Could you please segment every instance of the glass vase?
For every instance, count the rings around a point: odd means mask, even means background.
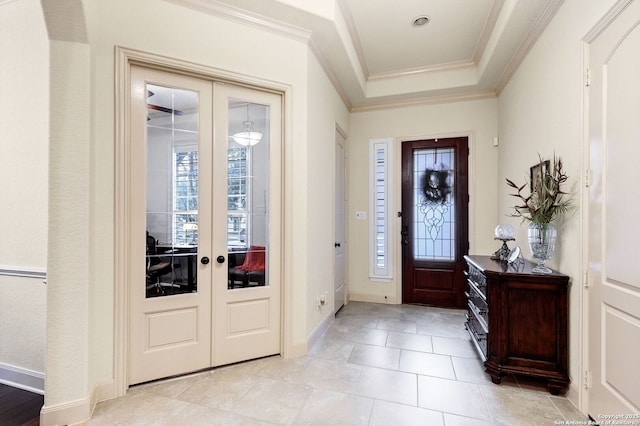
[[[532,256],[539,264],[532,269],[532,272],[537,273],[549,274],[553,271],[545,266],[545,262],[552,257],[555,245],[557,234],[555,226],[551,223],[541,224],[531,222],[528,227],[528,241]]]

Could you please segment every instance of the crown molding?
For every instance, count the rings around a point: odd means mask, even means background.
[[[476,45],[472,59],[476,63],[480,62],[486,48],[489,40],[493,32],[505,2],[505,0],[495,0],[485,23],[485,25]]]
[[[470,60],[460,61],[432,65],[423,67],[409,68],[398,71],[394,71],[379,73],[372,75],[368,78],[368,81],[372,81],[396,78],[419,74],[423,74],[436,72],[456,70],[460,69],[476,67],[477,65],[474,61]]]
[[[563,4],[564,0],[550,0],[545,8],[529,31],[520,45],[512,56],[500,77],[493,88],[498,96],[506,86],[538,39],[555,15],[560,6]]]
[[[312,37],[308,44],[310,50],[320,64],[325,73],[336,90],[341,99],[349,111],[353,107],[350,99],[340,80],[320,50],[317,41]]]
[[[365,79],[369,79],[370,73],[360,38],[357,31],[355,23],[349,9],[345,3],[345,0],[338,0],[337,3],[346,24],[348,32],[360,63],[361,70],[364,75]]]
[[[214,0],[164,0],[164,1],[188,8],[211,15],[216,16],[263,30],[301,42],[308,43],[311,37],[311,31],[286,23],[273,19],[236,7],[220,3]]]
[[[386,101],[382,102],[365,104],[353,107],[349,112],[365,112],[384,109],[399,108],[420,105],[428,105],[449,103],[470,101],[494,98],[496,98],[496,94],[492,91],[488,91],[486,92],[475,92],[457,93],[448,95],[430,96],[421,97],[397,101]]]
[[[330,65],[322,53],[316,41],[312,36],[312,32],[308,30],[259,15],[236,7],[209,0],[164,0],[164,1],[195,10],[204,13],[250,26],[258,29],[267,31],[306,44],[317,59],[344,103],[349,110],[351,107],[351,101],[339,79]]]
[[[618,16],[634,1],[632,0],[619,0],[594,26],[583,38],[583,41],[587,43],[592,43],[615,19]]]

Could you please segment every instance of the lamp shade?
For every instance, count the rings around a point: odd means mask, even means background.
[[[236,133],[232,135],[232,139],[237,143],[243,146],[253,146],[260,142],[262,138],[262,133],[258,132],[252,130],[252,123],[248,124],[245,122],[246,127],[243,131]]]

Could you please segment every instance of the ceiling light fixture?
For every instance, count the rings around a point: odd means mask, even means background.
[[[412,26],[420,28],[430,22],[430,17],[426,15],[422,15],[417,17],[412,20]]]
[[[259,132],[253,130],[253,123],[250,119],[249,110],[249,102],[247,102],[247,120],[243,122],[244,126],[243,130],[232,135],[232,139],[237,143],[243,146],[253,146],[260,142],[262,138],[262,134]]]

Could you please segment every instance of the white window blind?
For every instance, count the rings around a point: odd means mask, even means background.
[[[392,228],[391,217],[391,175],[390,171],[392,138],[370,139],[370,208],[371,216],[369,224],[370,230],[369,250],[370,254],[370,278],[375,281],[389,281],[392,277],[392,265],[391,256],[392,252],[391,233]]]
[[[249,189],[248,162],[248,157],[249,153],[246,147],[228,148],[228,204],[227,208],[228,212],[227,223],[227,243],[229,247],[238,247],[243,248],[249,245],[248,239],[249,211],[249,201],[248,197]]]
[[[173,186],[174,194],[173,199],[174,203],[173,210],[173,242],[177,245],[196,245],[198,238],[198,154],[197,147],[176,147],[174,151],[174,169]]]

